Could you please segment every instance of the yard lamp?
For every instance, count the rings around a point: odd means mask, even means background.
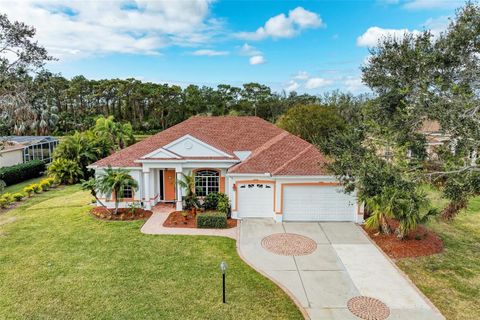
[[[227,263],[224,261],[223,260],[220,264],[220,269],[222,272],[222,280],[223,298],[223,303],[226,303],[226,288],[225,281],[226,271],[228,267]]]

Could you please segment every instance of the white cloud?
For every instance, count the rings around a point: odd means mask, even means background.
[[[344,84],[347,90],[354,94],[368,91],[368,87],[365,86],[362,81],[360,77],[349,77],[344,80]]]
[[[460,6],[465,2],[461,0],[412,0],[414,1],[409,1],[404,4],[404,7],[408,9],[444,9],[455,8]]]
[[[288,92],[295,91],[300,87],[299,83],[293,80],[290,80],[287,85],[284,89]]]
[[[372,47],[378,45],[378,41],[384,38],[393,37],[398,39],[402,39],[405,35],[407,33],[420,34],[421,32],[417,30],[413,30],[411,31],[407,29],[386,29],[374,26],[376,27],[371,27],[363,34],[357,38],[357,45],[360,46]]]
[[[249,62],[251,65],[255,65],[262,64],[266,63],[266,62],[265,58],[261,55],[257,55],[250,57]]]
[[[192,52],[193,55],[200,56],[222,56],[227,55],[230,53],[227,51],[220,51],[208,49],[200,49],[202,50],[197,50]]]
[[[436,37],[440,35],[440,33],[446,30],[450,22],[449,17],[447,16],[440,16],[442,17],[428,19],[423,25],[425,28],[430,30],[432,34]]]
[[[294,79],[299,80],[305,80],[309,79],[310,76],[308,72],[304,71],[299,71],[294,77]]]
[[[257,49],[253,46],[252,46],[247,43],[244,44],[244,45],[240,47],[239,51],[241,55],[249,56],[260,55],[263,53]]]
[[[277,39],[278,38],[290,38],[298,34],[303,30],[309,28],[317,28],[324,25],[323,21],[319,15],[313,12],[306,10],[300,6],[288,12],[288,15],[280,14],[269,19],[263,26],[258,28],[255,32],[241,32],[236,34],[236,37],[247,40],[261,40],[269,37]]]
[[[309,78],[305,83],[305,88],[310,89],[315,89],[321,87],[327,86],[333,83],[333,81],[328,79],[320,78]]]
[[[12,1],[2,1],[2,12],[7,14],[10,19],[22,21],[37,28],[37,38],[54,56],[61,57],[81,56],[114,53],[125,53],[158,54],[159,49],[172,45],[188,46],[201,44],[207,42],[220,31],[221,25],[220,21],[209,18],[211,0],[157,1],[134,0],[130,1],[79,1],[57,0],[48,1],[34,0]]]

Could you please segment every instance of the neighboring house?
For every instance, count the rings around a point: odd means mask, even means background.
[[[149,209],[159,202],[175,202],[178,210],[182,210],[182,197],[185,191],[175,182],[184,175],[194,174],[199,197],[214,192],[224,192],[230,197],[233,218],[254,217],[273,218],[279,221],[362,221],[363,215],[357,202],[355,195],[345,194],[338,181],[326,172],[324,167],[326,160],[316,147],[298,137],[293,135],[258,117],[194,117],[107,157],[90,166],[98,177],[107,166],[129,169],[131,174],[138,182],[140,188],[136,191],[127,189],[121,197],[120,206],[127,207],[134,201]],[[108,207],[115,206],[111,195],[100,195]]]
[[[7,136],[5,137],[0,137],[0,142],[3,146],[2,150],[0,150],[0,167],[10,166],[34,160],[41,160],[47,163],[51,162],[53,151],[58,144],[59,143],[57,139],[50,136]]]
[[[439,121],[425,120],[422,125],[419,131],[420,133],[424,134],[427,142],[426,149],[427,155],[431,158],[436,158],[436,153],[435,151],[436,147],[446,144],[450,142],[450,137],[441,130],[441,127]]]

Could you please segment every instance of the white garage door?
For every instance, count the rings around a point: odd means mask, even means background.
[[[333,186],[291,186],[285,185],[283,196],[283,220],[288,221],[355,221],[355,217],[356,209],[354,196],[344,193],[341,187]]]
[[[237,212],[238,210],[238,217],[242,218],[253,217],[267,217],[271,218],[274,216],[273,211],[273,197],[274,191],[273,184],[261,183],[248,183],[246,184],[239,184],[237,189],[238,205]]]

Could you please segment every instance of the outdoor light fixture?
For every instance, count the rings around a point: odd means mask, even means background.
[[[228,267],[227,263],[224,261],[223,260],[220,264],[220,268],[222,272],[222,280],[223,298],[223,303],[226,303],[226,288],[225,281],[226,271]]]

